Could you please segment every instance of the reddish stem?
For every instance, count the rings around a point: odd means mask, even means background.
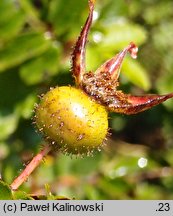
[[[17,190],[20,185],[26,181],[29,176],[39,164],[40,164],[44,157],[45,156],[50,152],[51,148],[51,146],[47,145],[35,156],[18,177],[12,182],[11,187],[12,190]]]

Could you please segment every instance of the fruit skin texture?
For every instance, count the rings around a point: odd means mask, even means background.
[[[39,129],[54,146],[59,147],[62,151],[66,153],[84,155],[92,153],[95,148],[99,148],[104,142],[108,129],[108,115],[105,107],[97,103],[88,96],[80,89],[73,87],[67,86],[63,86],[52,89],[43,96],[39,104],[36,109],[36,124]]]

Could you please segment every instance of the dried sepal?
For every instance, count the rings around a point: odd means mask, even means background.
[[[77,87],[79,85],[83,78],[83,74],[84,74],[86,70],[85,59],[86,46],[88,34],[90,29],[93,17],[94,5],[95,1],[93,0],[89,0],[89,14],[85,24],[81,31],[80,35],[78,38],[73,51],[72,56],[72,72],[76,82]]]
[[[145,95],[141,96],[125,95],[124,93],[125,100],[117,106],[118,105],[111,104],[107,107],[109,111],[126,114],[128,115],[135,114],[142,112],[155,106],[167,100],[168,99],[173,97],[173,93],[169,93],[171,94],[161,95]]]
[[[72,58],[72,64],[73,74],[75,78],[76,83],[82,90],[99,103],[105,106],[109,111],[116,112],[124,114],[135,114],[149,109],[154,106],[163,102],[168,99],[173,97],[173,94],[159,95],[151,95],[135,96],[124,93],[118,89],[119,83],[118,79],[120,74],[121,65],[126,54],[128,51],[133,59],[137,58],[138,47],[132,42],[125,48],[123,50],[100,66],[95,72],[86,72],[85,61],[86,44],[89,31],[91,26],[93,15],[95,0],[88,0],[89,8],[89,14],[85,24],[76,43],[73,53]]]
[[[103,73],[109,74],[111,75],[111,79],[118,79],[119,76],[122,63],[122,62],[124,58],[128,51],[133,59],[137,58],[138,47],[132,42],[118,54],[112,58],[108,60],[97,69],[95,73],[97,74],[100,73],[105,72]]]

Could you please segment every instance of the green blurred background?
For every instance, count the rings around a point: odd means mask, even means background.
[[[0,0],[0,7],[0,171],[2,179],[9,183],[18,175],[28,162],[39,150],[44,142],[39,134],[35,132],[32,120],[34,104],[39,100],[37,96],[48,91],[50,86],[74,84],[70,71],[70,63],[72,48],[86,19],[88,11],[87,0]],[[87,157],[83,159],[66,156],[59,152],[47,156],[45,160],[34,172],[20,189],[32,194],[45,194],[45,184],[49,184],[52,192],[57,195],[78,199],[173,199],[173,99],[146,112],[132,116],[127,116],[116,114],[110,114],[110,125],[112,134],[105,149],[91,157]],[[124,62],[120,79],[122,89],[126,92],[135,94],[154,93],[164,94],[173,91],[173,9],[173,0],[168,0],[97,0],[93,23],[89,38],[87,50],[87,70],[94,70],[103,62],[114,55],[130,42],[134,41],[139,47],[138,59],[134,60],[127,56]]]

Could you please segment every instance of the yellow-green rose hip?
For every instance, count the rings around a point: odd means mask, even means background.
[[[63,86],[52,89],[43,96],[40,103],[36,109],[36,123],[38,127],[45,135],[54,145],[58,145],[62,150],[68,153],[77,154],[88,154],[92,153],[93,149],[98,148],[102,145],[104,141],[107,134],[108,126],[108,121],[107,112],[104,106],[98,104],[85,94],[82,90],[73,87]]]
[[[53,144],[60,147],[65,152],[76,154],[89,154],[92,150],[101,146],[106,138],[108,127],[108,122],[107,111],[115,112],[125,114],[135,114],[146,110],[172,97],[173,97],[173,93],[162,95],[153,95],[135,96],[123,93],[123,92],[117,89],[119,85],[118,79],[122,62],[126,54],[129,52],[132,57],[136,59],[138,49],[136,45],[132,42],[120,52],[102,65],[94,72],[86,72],[85,58],[86,44],[89,30],[91,26],[93,15],[95,0],[88,0],[89,6],[89,14],[85,24],[75,45],[72,56],[72,73],[75,79],[76,87],[70,87],[66,86],[62,87],[56,87],[45,94],[40,103],[36,109],[36,123],[40,131],[42,131],[47,139]]]

